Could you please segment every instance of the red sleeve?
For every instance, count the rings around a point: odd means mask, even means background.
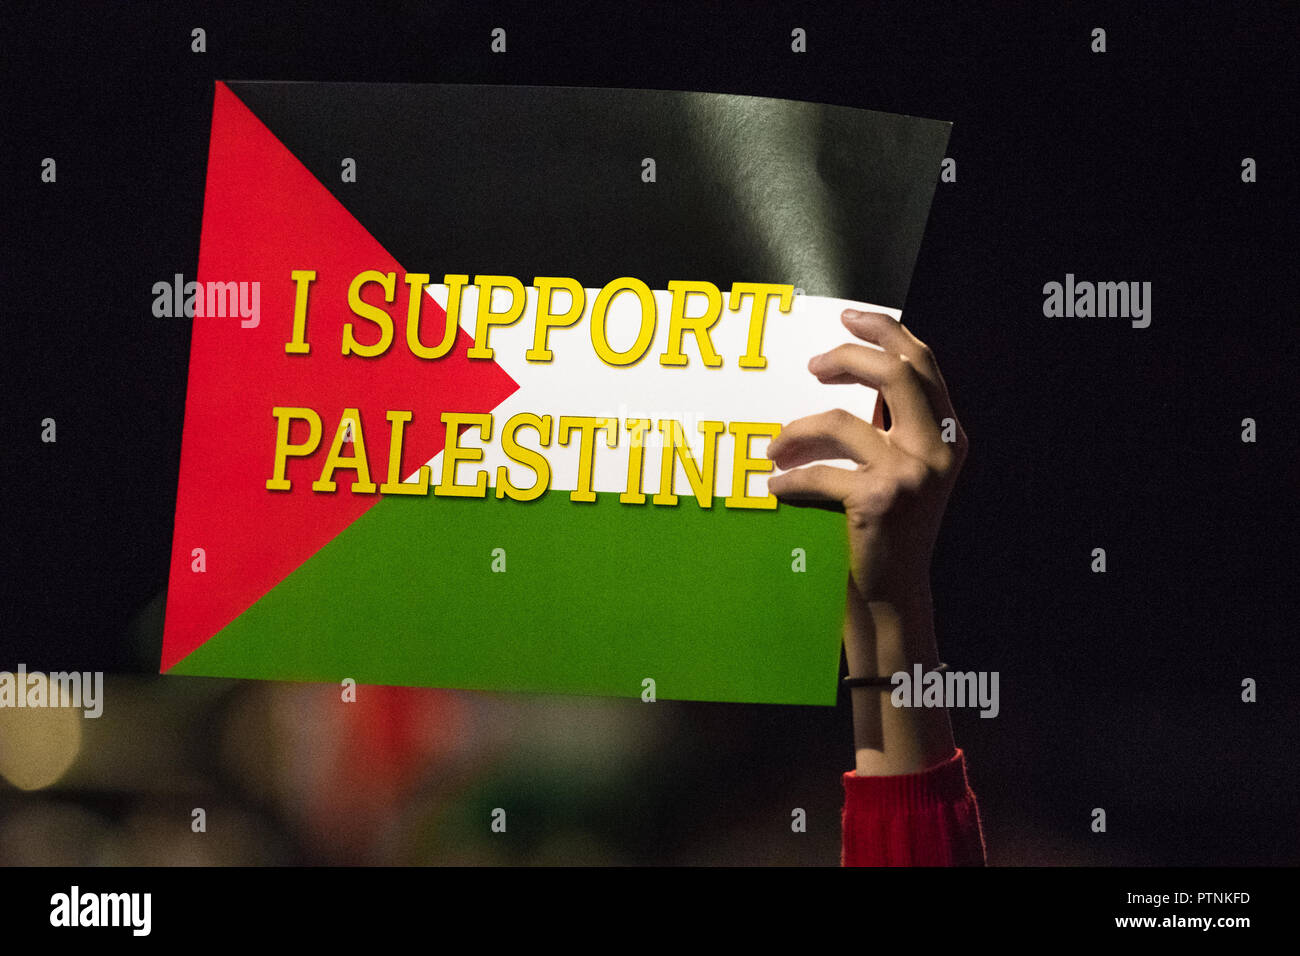
[[[890,776],[857,776],[853,771],[843,774],[845,797],[842,818],[842,866],[982,866],[986,863],[984,842],[976,797],[968,783],[963,751],[958,747],[951,758],[926,770],[913,774]]]

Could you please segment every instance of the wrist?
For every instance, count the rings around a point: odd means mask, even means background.
[[[844,635],[849,674],[855,677],[887,677],[900,671],[910,672],[917,663],[927,670],[939,664],[932,606],[928,587],[918,588],[901,601],[864,599],[850,583]],[[857,776],[878,776],[916,773],[952,755],[954,746],[948,714],[945,709],[895,708],[888,687],[861,687],[852,689]]]
[[[850,676],[887,676],[900,670],[910,670],[917,662],[929,669],[939,663],[932,605],[928,586],[910,593],[904,600],[864,600],[851,588],[846,612],[844,638]]]

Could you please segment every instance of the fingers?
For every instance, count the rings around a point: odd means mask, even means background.
[[[821,382],[828,384],[862,384],[876,388],[887,403],[893,422],[890,432],[890,439],[905,451],[918,456],[928,456],[943,444],[936,415],[923,386],[924,379],[913,363],[900,354],[859,345],[845,344],[813,358],[808,366]]]
[[[841,318],[846,328],[858,338],[905,357],[913,364],[923,379],[923,388],[937,417],[955,417],[948,390],[932,351],[900,322],[885,314],[852,310],[845,310]]]
[[[844,504],[855,489],[854,472],[828,465],[820,464],[796,469],[768,478],[767,489],[785,504],[808,505],[843,510]]]
[[[940,418],[955,418],[945,381],[929,348],[902,325],[887,315],[846,310],[841,321],[857,338],[878,348],[848,343],[813,358],[808,368],[824,384],[863,384],[877,389],[894,422],[887,433],[841,409],[802,418],[785,427],[768,446],[767,455],[785,473],[769,478],[768,490],[785,503],[845,509],[851,497],[862,493],[864,469],[849,469],[818,463],[828,459],[849,460],[879,470],[884,480],[901,482],[900,486],[919,488],[930,476],[948,474],[962,457],[942,439]]]
[[[880,433],[872,426],[841,408],[801,418],[787,425],[768,445],[767,456],[781,469],[789,469],[815,461],[827,459],[844,459],[866,464],[885,451],[885,443]]]

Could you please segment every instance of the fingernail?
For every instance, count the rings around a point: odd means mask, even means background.
[[[842,312],[842,317],[848,319],[857,319],[862,317],[864,313],[857,310],[847,309]]]
[[[819,354],[813,356],[809,361],[807,366],[809,371],[815,373],[822,363],[824,356],[823,354]]]

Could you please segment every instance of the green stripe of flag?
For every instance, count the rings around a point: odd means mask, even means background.
[[[847,563],[843,516],[814,509],[781,508],[774,512],[716,507],[706,512],[684,495],[676,507],[620,505],[617,494],[602,494],[594,504],[573,504],[565,492],[553,491],[534,502],[394,496],[384,498],[222,631],[174,667],[170,673],[333,682],[347,676],[364,683],[639,697],[644,677],[654,678],[659,699],[808,704],[834,704]],[[492,572],[494,548],[505,549],[506,572]],[[806,572],[792,571],[796,547],[806,552]]]

